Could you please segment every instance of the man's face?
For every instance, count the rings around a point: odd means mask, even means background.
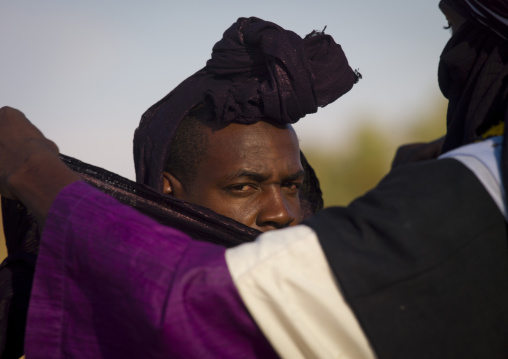
[[[198,168],[195,180],[185,189],[181,186],[175,186],[173,190],[175,197],[209,208],[220,214],[229,217],[250,227],[265,231],[297,224],[301,221],[301,211],[299,197],[299,190],[304,180],[304,173],[300,160],[299,145],[296,135],[291,127],[279,128],[261,121],[252,125],[231,124],[219,130],[207,130],[209,142],[206,158]]]

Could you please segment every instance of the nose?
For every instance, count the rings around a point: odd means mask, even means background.
[[[260,204],[260,208],[256,220],[256,224],[259,229],[264,232],[270,230],[283,228],[292,225],[296,224],[296,219],[299,216],[300,206],[298,198],[285,198],[285,197],[280,188],[274,188],[264,193],[263,198]]]

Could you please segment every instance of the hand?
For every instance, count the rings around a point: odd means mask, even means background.
[[[73,182],[80,178],[60,160],[58,148],[53,142],[45,138],[41,132],[27,120],[23,113],[12,108],[4,107],[0,109],[0,195],[7,198],[19,200],[34,213],[42,227],[53,201],[62,188]]]
[[[17,199],[10,188],[13,176],[24,170],[24,166],[29,163],[32,156],[38,155],[42,152],[47,152],[57,157],[59,153],[58,148],[54,143],[46,139],[40,131],[28,121],[22,112],[9,107],[4,107],[0,109],[0,194],[5,197],[13,199]]]

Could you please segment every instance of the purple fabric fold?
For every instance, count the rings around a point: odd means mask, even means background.
[[[27,358],[98,358],[107,357],[136,358],[181,358],[216,357],[227,358],[276,357],[275,353],[248,313],[230,277],[225,260],[223,247],[194,241],[179,231],[161,225],[82,182],[76,182],[62,191],[53,204],[42,239],[29,310],[25,345]]]

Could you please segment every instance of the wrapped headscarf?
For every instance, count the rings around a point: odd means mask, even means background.
[[[206,103],[212,109],[211,120],[220,123],[235,123],[251,124],[264,119],[281,124],[294,123],[307,114],[316,112],[318,107],[326,106],[351,89],[359,77],[350,67],[340,45],[336,44],[332,37],[315,31],[303,39],[292,31],[285,30],[276,24],[252,17],[238,19],[224,34],[222,40],[215,44],[211,58],[204,68],[185,80],[165,97],[146,111],[134,136],[134,154],[137,181],[153,188],[158,191],[162,190],[164,166],[168,160],[168,152],[176,129],[189,112],[199,104]],[[307,187],[302,190],[302,206],[308,216],[322,207],[321,193],[314,173],[303,157],[302,164],[306,173]]]
[[[508,9],[505,1],[453,0],[444,0],[443,2],[461,14],[466,20],[452,36],[442,53],[439,68],[439,82],[442,92],[449,101],[447,120],[447,133],[443,147],[443,151],[447,151],[462,145],[475,141],[490,128],[504,121],[508,102],[508,41],[499,34],[508,34]]]
[[[502,154],[502,171],[504,188],[508,188],[508,138],[506,128],[508,101],[508,3],[504,0],[443,0],[442,2],[463,16],[467,20],[454,33],[442,53],[439,68],[439,84],[442,91],[449,101],[447,117],[447,132],[442,151],[446,152],[460,146],[494,135],[504,135]]]
[[[507,114],[508,94],[508,0],[442,0],[440,4],[449,7],[462,16],[465,20],[458,28],[454,28],[453,35],[445,47],[441,55],[438,75],[440,88],[443,94],[449,101],[447,116],[447,132],[444,138],[428,144],[411,144],[400,147],[392,164],[393,167],[425,159],[435,158],[441,154],[463,145],[477,141],[492,135],[506,135],[504,128],[505,118]],[[508,159],[505,139],[503,157]],[[505,166],[508,171],[508,161],[504,160]]]
[[[449,1],[444,1],[468,18],[473,19],[491,30],[508,41],[508,2],[501,0],[488,1],[482,0],[451,0]]]

